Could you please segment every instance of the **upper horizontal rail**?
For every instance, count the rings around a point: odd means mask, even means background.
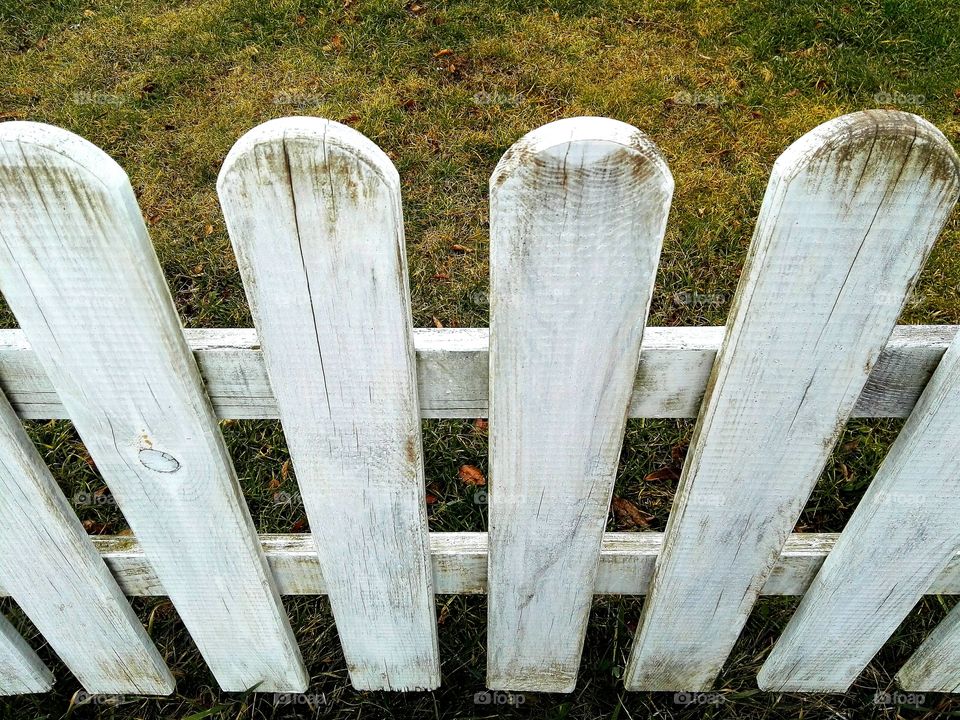
[[[631,417],[662,418],[696,418],[714,358],[723,338],[724,327],[648,327],[644,336],[640,363],[629,413]],[[487,416],[488,370],[488,332],[486,328],[420,329],[414,330],[422,418],[474,418]],[[269,419],[279,417],[254,329],[186,329],[185,336],[198,361],[213,407],[220,419]],[[907,417],[960,325],[898,326],[881,355],[854,410],[853,417]],[[20,329],[0,330],[0,386],[22,419],[68,418],[67,414]]]

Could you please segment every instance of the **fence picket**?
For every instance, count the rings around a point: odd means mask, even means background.
[[[151,641],[7,401],[0,395],[0,576],[0,581],[89,693],[169,694],[174,689],[174,679]],[[37,578],[56,579],[44,583]]]
[[[353,685],[366,690],[432,689],[439,685],[439,665],[412,330],[398,174],[387,156],[364,136],[339,123],[303,117],[270,121],[246,134],[230,151],[218,181],[219,194],[244,281],[311,528]]]
[[[23,638],[6,618],[0,615],[0,696],[16,695],[47,692],[53,687],[53,675]]]
[[[491,243],[489,592],[487,683],[493,689],[568,692],[574,689],[633,382],[673,189],[672,175],[653,143],[632,126],[604,118],[577,118],[553,122],[525,136],[504,155],[490,181]]]
[[[848,115],[824,124],[794,143],[775,163],[721,350],[718,355],[667,526],[663,553],[659,558],[625,677],[628,690],[698,690],[710,688],[735,642],[858,397],[954,200],[948,178],[954,176],[953,155],[941,133],[918,117],[897,111],[870,111]]]
[[[960,468],[956,463],[955,440],[960,434],[960,341],[953,342],[843,532],[837,544],[761,669],[758,681],[761,688],[783,691],[845,692],[951,560],[960,544]],[[960,187],[960,178],[954,178],[954,187]]]
[[[955,693],[960,692],[960,605],[956,605],[944,619],[937,626],[897,673],[896,680],[900,687],[909,692],[932,692]],[[956,434],[951,441],[955,442]]]
[[[0,126],[0,287],[64,405],[211,670],[224,690],[303,691],[309,680],[209,403],[128,180],[121,168],[97,147],[66,131],[36,123],[10,122]]]

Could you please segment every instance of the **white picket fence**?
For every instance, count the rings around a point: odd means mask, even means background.
[[[770,690],[845,691],[924,593],[960,594],[960,463],[960,344],[956,327],[895,327],[896,319],[960,191],[960,161],[943,134],[916,115],[872,110],[828,121],[793,144],[775,164],[727,327],[645,328],[673,187],[670,169],[650,139],[630,125],[599,117],[556,121],[525,136],[506,153],[491,178],[491,328],[418,330],[412,328],[398,175],[384,152],[349,127],[310,117],[275,119],[245,134],[228,154],[217,187],[257,329],[183,330],[124,170],[94,145],[61,129],[25,121],[0,124],[0,287],[22,329],[0,331],[0,571],[1,594],[12,596],[89,693],[170,694],[174,680],[125,597],[168,595],[223,690],[304,691],[310,681],[279,596],[328,594],[353,685],[359,689],[422,690],[440,685],[435,593],[488,593],[488,686],[497,690],[573,691],[591,604],[595,594],[647,595],[624,680],[628,690],[695,691],[711,687],[759,595],[804,595],[801,604],[761,670],[759,686]],[[699,417],[666,532],[604,533],[626,417]],[[490,533],[429,533],[426,513],[420,419],[485,417],[490,407]],[[218,427],[218,419],[281,418],[313,535],[257,535]],[[908,417],[906,424],[843,534],[791,534],[840,432],[850,417]],[[136,536],[89,538],[21,425],[21,418],[71,418]],[[960,686],[960,609],[925,641],[897,676],[905,690],[953,692]],[[0,693],[45,692],[53,676],[8,622],[0,618]]]

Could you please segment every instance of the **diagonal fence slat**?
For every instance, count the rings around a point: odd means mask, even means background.
[[[627,689],[692,691],[709,688],[722,668],[860,393],[954,200],[944,174],[955,172],[941,133],[917,116],[895,111],[870,111],[848,115],[824,124],[794,143],[775,163],[724,339],[715,363],[667,527],[663,552],[659,558],[625,675]]]
[[[960,340],[955,340],[947,352],[828,558],[761,669],[758,679],[761,688],[779,691],[845,692],[935,580],[945,570],[960,545],[960,469],[956,454],[956,440],[960,435]],[[957,170],[943,182],[956,199],[960,176]],[[960,684],[960,673],[954,670],[953,675]],[[960,169],[960,162],[954,157],[955,168]]]
[[[53,686],[53,675],[9,621],[0,614],[0,696],[16,695],[48,692]]]
[[[493,689],[570,692],[575,686],[627,413],[673,188],[673,178],[654,144],[633,126],[603,118],[575,118],[551,123],[525,136],[504,155],[490,181],[491,245],[489,589],[487,683]]]
[[[264,360],[285,433],[353,685],[366,690],[432,689],[440,685],[438,647],[428,532],[417,385],[402,218],[399,177],[388,157],[368,139],[344,125],[316,118],[287,118],[267,122],[241,138],[227,157],[218,182],[219,194],[263,349]]]
[[[170,694],[174,689],[174,679],[25,431],[5,397],[0,394],[0,581],[89,693]]]
[[[907,661],[896,675],[896,680],[900,687],[909,692],[931,692],[960,693],[960,605],[956,605],[944,620],[940,622],[926,639]],[[952,441],[955,442],[955,434]]]
[[[69,132],[37,123],[13,122],[0,125],[0,287],[77,429],[207,663],[224,690],[303,691],[308,678],[230,460],[128,180],[121,168],[98,148]]]

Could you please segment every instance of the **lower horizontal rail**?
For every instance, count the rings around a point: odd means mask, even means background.
[[[663,539],[663,534],[658,532],[616,532],[605,534],[601,549],[600,566],[594,593],[598,595],[645,595]],[[430,541],[436,594],[485,594],[487,573],[487,534],[482,532],[452,533],[431,533]],[[326,589],[310,533],[293,534],[266,534],[259,537],[282,595],[325,595]],[[801,533],[791,535],[773,572],[764,586],[762,594],[768,596],[794,596],[803,594],[839,537],[836,533]],[[93,536],[92,540],[128,596],[162,596],[166,594],[136,539],[131,536]],[[928,594],[960,595],[960,553],[928,590]],[[9,595],[0,587],[0,598]]]

